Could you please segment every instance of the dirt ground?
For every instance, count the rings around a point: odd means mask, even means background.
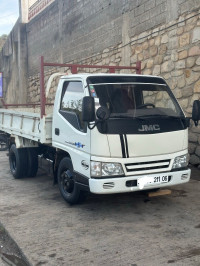
[[[30,265],[27,260],[23,254],[23,253],[15,242],[10,236],[2,224],[0,224],[0,256],[2,260],[1,262],[0,260],[0,265],[11,265],[13,264],[17,266],[28,266]]]
[[[53,266],[66,265],[119,265],[142,266],[166,265],[185,266],[200,266],[200,170],[193,169],[192,179],[188,184],[172,187],[172,195],[149,198],[143,193],[133,193],[102,196],[98,195],[90,195],[82,205],[70,206],[61,198],[57,185],[53,185],[53,180],[50,174],[40,171],[36,178],[25,178],[17,181],[10,175],[6,152],[0,152],[0,223],[0,255],[16,263],[12,265],[32,265],[36,266],[43,265]],[[8,265],[2,260],[0,265]],[[4,228],[10,233],[9,237]]]

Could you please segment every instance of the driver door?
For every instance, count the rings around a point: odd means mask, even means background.
[[[54,146],[68,152],[72,160],[74,170],[85,175],[89,176],[90,154],[90,132],[87,128],[86,123],[82,121],[82,100],[86,93],[83,84],[82,80],[69,80],[64,80],[62,87],[59,100],[59,104],[54,111],[53,132],[53,142]],[[84,166],[88,164],[88,168]]]

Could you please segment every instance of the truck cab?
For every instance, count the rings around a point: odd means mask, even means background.
[[[163,78],[151,76],[123,74],[76,74],[62,77],[59,83],[54,105],[52,131],[52,145],[60,153],[64,152],[67,156],[61,160],[58,159],[58,182],[61,193],[65,200],[71,203],[77,202],[86,191],[98,194],[104,194],[119,193],[160,188],[188,182],[190,178],[190,169],[188,169],[188,130],[189,122],[169,87]]]

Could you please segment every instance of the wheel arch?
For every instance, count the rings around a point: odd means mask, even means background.
[[[9,147],[13,144],[17,145],[16,146],[16,148],[38,148],[39,146],[38,142],[36,141],[32,141],[34,140],[29,139],[16,135],[10,135],[9,140]]]
[[[80,203],[85,200],[85,199],[87,195],[88,191],[82,190],[79,185],[76,181],[74,173],[73,168],[72,162],[70,157],[65,156],[61,161],[59,166],[58,169],[58,175],[57,173],[58,179],[58,186],[61,194],[65,201],[66,201],[70,204],[75,204]]]
[[[60,163],[63,158],[67,157],[71,159],[71,158],[70,154],[66,151],[65,151],[58,149],[57,148],[55,156],[55,160],[54,167],[58,167]]]
[[[66,151],[64,151],[60,149],[56,149],[56,152],[55,157],[53,163],[53,168],[54,180],[54,184],[57,184],[58,183],[57,176],[58,169],[59,165],[62,160],[62,159],[66,157],[71,159],[71,158],[70,154]],[[73,166],[73,163],[72,164]]]

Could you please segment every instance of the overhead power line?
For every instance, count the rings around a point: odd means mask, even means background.
[[[11,13],[9,14],[4,16],[0,16],[0,20],[1,19],[13,16],[14,15],[16,15],[17,18],[19,16],[15,14],[17,13]]]

